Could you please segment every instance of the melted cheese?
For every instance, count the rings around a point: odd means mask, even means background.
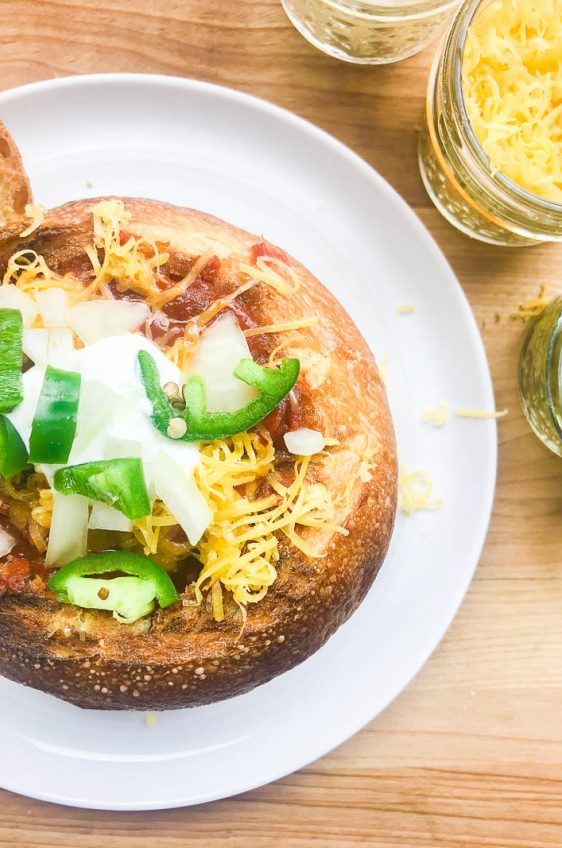
[[[500,171],[525,189],[550,201],[562,203],[562,12],[559,0],[495,0],[479,12],[469,31],[464,53],[462,70],[464,95],[468,116],[475,134],[489,158],[493,171]]]

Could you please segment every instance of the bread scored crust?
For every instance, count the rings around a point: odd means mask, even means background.
[[[258,326],[314,315],[319,319],[316,325],[272,338],[277,342],[288,339],[282,355],[300,358],[301,426],[310,426],[340,441],[311,463],[312,474],[329,488],[339,505],[335,519],[350,532],[346,537],[329,530],[302,531],[319,556],[309,558],[288,543],[282,542],[277,580],[262,601],[248,605],[247,620],[242,632],[239,612],[216,623],[207,605],[175,605],[130,625],[119,624],[107,613],[58,604],[51,592],[34,588],[0,598],[0,674],[88,709],[170,709],[205,704],[243,693],[297,665],[319,649],[360,604],[379,570],[388,547],[395,515],[397,470],[394,435],[384,387],[369,348],[342,306],[300,263],[283,255],[301,285],[295,293],[286,296],[261,283],[246,294],[246,307]],[[196,256],[211,249],[234,276],[239,262],[250,262],[250,248],[261,239],[209,215],[151,200],[123,199],[132,219],[127,228],[134,235],[170,243],[171,248]],[[23,241],[13,225],[0,230],[0,270],[4,269],[10,254],[27,246],[43,254],[50,267],[61,272],[86,259],[83,249],[93,241],[91,209],[98,200],[72,202],[48,212],[42,225]]]
[[[11,223],[23,217],[25,212],[25,206],[32,202],[32,193],[28,177],[24,168],[20,153],[16,145],[4,124],[0,121],[0,225]]]

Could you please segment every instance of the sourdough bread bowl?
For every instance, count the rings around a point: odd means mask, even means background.
[[[89,524],[83,555],[121,549],[149,558],[172,577],[178,600],[162,608],[155,601],[147,614],[125,621],[110,610],[67,603],[47,583],[66,558],[53,554],[54,511],[65,496],[55,491],[49,463],[35,463],[13,477],[0,480],[0,524],[13,546],[0,560],[0,675],[89,709],[171,709],[205,704],[246,692],[297,665],[319,649],[360,604],[376,576],[387,551],[395,516],[397,468],[394,435],[384,386],[370,350],[342,306],[299,262],[271,243],[202,212],[138,198],[99,198],[71,202],[42,214],[28,206],[26,216],[8,220],[0,230],[0,277],[39,305],[42,291],[63,290],[66,310],[97,301],[148,305],[143,321],[128,334],[168,358],[179,375],[189,373],[217,327],[229,328],[218,341],[222,363],[233,332],[257,364],[274,369],[282,359],[297,359],[301,367],[295,384],[263,419],[243,433],[191,443],[192,479],[209,510],[208,525],[194,542],[157,487],[151,492],[150,469],[141,448],[152,513],[118,532]],[[77,347],[67,355],[70,372],[88,348],[71,317],[65,329]],[[54,332],[43,308],[24,331],[24,353],[32,331]],[[103,346],[118,358],[120,348],[98,328]],[[41,367],[26,354],[24,361],[24,391],[29,370]],[[111,359],[100,379],[113,391]],[[87,424],[78,413],[76,440]],[[59,349],[56,368],[67,364]],[[18,410],[9,415],[17,428]]]

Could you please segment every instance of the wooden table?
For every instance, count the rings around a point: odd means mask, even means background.
[[[500,466],[494,515],[480,567],[459,615],[438,650],[406,691],[370,726],[333,753],[299,773],[241,797],[196,808],[145,814],[100,813],[67,809],[0,792],[0,846],[96,848],[176,848],[198,844],[232,848],[323,845],[425,848],[553,848],[562,842],[562,462],[542,448],[529,432],[516,400],[516,361],[523,327],[508,318],[516,304],[534,295],[543,280],[560,292],[560,247],[551,246],[522,250],[498,249],[472,242],[452,229],[432,207],[420,181],[416,161],[416,138],[432,50],[395,66],[368,69],[337,63],[313,49],[291,27],[276,0],[3,0],[0,33],[1,85],[6,88],[48,77],[104,71],[154,72],[198,78],[238,88],[282,105],[324,128],[358,152],[398,189],[441,245],[467,293],[482,331],[495,380],[498,407],[509,407],[509,417],[500,423]]]

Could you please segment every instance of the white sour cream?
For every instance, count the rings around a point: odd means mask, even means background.
[[[161,434],[151,421],[151,406],[146,396],[140,373],[137,357],[139,350],[147,350],[155,360],[162,383],[173,382],[181,384],[181,372],[155,344],[140,334],[131,333],[102,339],[84,348],[68,351],[63,364],[59,359],[57,367],[80,373],[82,379],[76,438],[68,461],[69,465],[124,456],[137,456],[142,459],[149,493],[152,489],[151,461],[157,453],[163,452],[188,474],[200,461],[197,443],[173,441]],[[32,423],[45,373],[45,365],[35,365],[23,375],[24,398],[21,404],[8,416],[28,447]],[[55,467],[41,466],[49,479]]]

